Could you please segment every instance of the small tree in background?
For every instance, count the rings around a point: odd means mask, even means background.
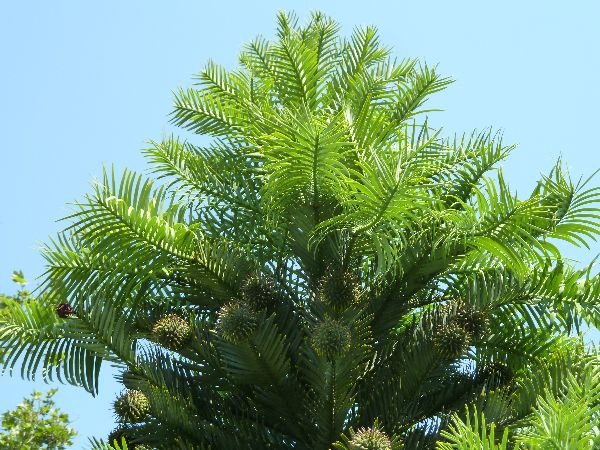
[[[498,166],[513,149],[490,131],[446,138],[423,117],[425,100],[451,83],[434,69],[413,59],[395,60],[371,27],[355,29],[349,38],[342,38],[336,22],[316,12],[303,27],[293,15],[279,14],[275,41],[260,37],[243,48],[238,69],[229,71],[210,61],[198,76],[196,86],[176,93],[173,122],[187,130],[214,138],[206,148],[171,136],[145,150],[157,181],[127,171],[120,176],[108,171],[69,217],[70,225],[43,251],[48,263],[39,302],[11,303],[0,318],[0,341],[7,354],[5,367],[20,366],[27,377],[40,371],[96,393],[101,363],[108,361],[123,368],[118,378],[125,388],[113,405],[121,426],[108,436],[110,444],[163,449],[228,449],[379,450],[436,448],[460,422],[467,425],[465,411],[477,410],[478,424],[493,424],[498,437],[507,431],[512,442],[544,392],[556,394],[585,351],[575,335],[582,323],[600,325],[598,278],[565,262],[553,241],[584,245],[600,233],[599,190],[571,180],[559,160],[528,197],[520,200],[508,187]]]
[[[26,399],[14,409],[3,413],[1,417],[0,450],[63,450],[72,444],[72,438],[77,434],[69,425],[68,415],[60,411],[52,398],[58,390],[52,389],[45,394],[34,391],[30,397]]]

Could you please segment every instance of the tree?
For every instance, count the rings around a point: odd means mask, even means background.
[[[68,415],[56,408],[53,398],[58,389],[52,389],[45,394],[35,391],[13,410],[8,411],[2,414],[0,434],[0,450],[60,450],[65,449],[72,444],[71,440],[77,433],[69,426]]]
[[[23,302],[31,300],[31,293],[25,288],[28,283],[22,271],[13,271],[11,276],[11,280],[19,286],[17,293],[13,296],[8,296],[4,294],[0,293],[0,316],[5,313],[4,309],[6,308],[8,304],[13,303],[21,304]],[[3,356],[3,348],[4,347],[0,346],[0,365],[2,364]]]
[[[244,47],[234,71],[209,62],[197,77],[197,86],[176,92],[172,122],[186,130],[214,138],[205,148],[172,136],[145,149],[155,180],[127,171],[120,176],[109,170],[67,219],[71,224],[43,250],[48,266],[41,285],[42,301],[8,308],[7,318],[0,319],[0,340],[9,354],[5,367],[20,365],[26,377],[42,372],[95,392],[101,363],[110,362],[124,369],[118,378],[126,388],[113,405],[122,426],[109,436],[109,443],[131,447],[219,449],[433,449],[468,406],[494,424],[497,435],[530,416],[541,392],[555,392],[582,350],[575,335],[583,323],[598,326],[598,278],[564,260],[555,244],[558,239],[581,247],[598,236],[600,189],[571,181],[560,160],[524,200],[511,193],[498,166],[513,149],[491,130],[446,138],[427,121],[425,100],[451,83],[434,68],[412,59],[397,60],[379,42],[375,27],[356,28],[348,39],[340,36],[338,23],[317,12],[302,27],[294,15],[280,13],[274,42],[259,37]]]

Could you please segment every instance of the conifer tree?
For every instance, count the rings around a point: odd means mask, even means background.
[[[141,449],[432,449],[472,407],[493,423],[497,434],[530,416],[541,392],[554,389],[582,346],[570,337],[584,322],[597,327],[600,284],[589,268],[577,269],[560,256],[557,240],[584,247],[599,234],[600,189],[580,180],[574,184],[559,161],[526,198],[518,198],[507,186],[499,166],[514,148],[492,130],[446,137],[427,120],[428,98],[451,83],[434,68],[414,59],[395,59],[372,27],[355,28],[347,38],[333,19],[314,12],[303,26],[293,14],[280,13],[273,41],[259,37],[243,47],[236,70],[228,70],[210,60],[191,86],[176,92],[171,122],[187,131],[188,138],[168,137],[144,150],[154,176],[108,171],[67,218],[69,225],[43,250],[47,263],[40,302],[8,305],[0,319],[0,340],[8,369],[18,365],[28,378],[38,373],[97,392],[101,364],[119,365],[124,389],[114,403],[120,426],[108,439],[113,446]],[[206,146],[195,145],[194,133],[213,138]]]

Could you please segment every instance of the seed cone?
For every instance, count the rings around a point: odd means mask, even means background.
[[[348,271],[336,270],[330,269],[321,280],[318,286],[319,297],[325,302],[335,308],[343,308],[357,301],[359,294],[359,285],[357,277],[353,273]]]
[[[489,327],[489,318],[487,313],[470,306],[462,305],[457,309],[457,314],[455,319],[456,323],[464,329],[470,334],[472,339],[476,341],[481,339],[486,333]]]
[[[258,326],[258,315],[253,309],[246,304],[237,302],[225,305],[221,308],[218,314],[219,318],[218,329],[224,340],[233,343],[239,343],[244,341],[252,335]]]
[[[121,421],[127,423],[136,423],[144,420],[150,411],[150,403],[146,395],[142,392],[138,390],[128,390],[118,397],[113,404],[115,412]]]
[[[376,428],[360,428],[353,436],[349,443],[350,450],[392,450],[392,442],[386,433]]]
[[[157,321],[152,328],[152,332],[157,342],[167,348],[175,351],[182,348],[192,336],[192,328],[186,320],[176,314],[168,314]]]
[[[247,304],[256,309],[265,309],[273,305],[276,301],[276,293],[274,285],[272,281],[267,279],[263,279],[255,275],[253,275],[246,279],[241,288],[243,298]]]
[[[351,334],[349,328],[343,324],[333,320],[328,319],[316,326],[311,341],[312,346],[318,355],[331,361],[343,354],[350,348],[351,340]]]
[[[463,354],[470,345],[470,335],[466,330],[456,323],[449,323],[438,330],[433,337],[433,346],[440,356],[451,359],[457,358]]]
[[[56,314],[61,318],[67,318],[71,317],[75,315],[75,312],[71,305],[70,305],[66,303],[60,303],[56,309]]]

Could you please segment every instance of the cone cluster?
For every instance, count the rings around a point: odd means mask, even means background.
[[[117,398],[113,404],[114,410],[120,420],[125,423],[137,423],[142,421],[146,418],[150,411],[150,403],[146,395],[142,392],[138,390],[128,390]]]
[[[177,314],[169,314],[159,319],[154,325],[152,329],[152,332],[157,342],[164,346],[166,348],[176,351],[182,348],[192,336],[192,328],[188,322]]]
[[[466,305],[462,305],[457,309],[457,314],[454,320],[457,324],[465,329],[470,335],[473,341],[479,341],[485,334],[489,327],[489,318],[486,312],[477,309]]]
[[[433,340],[433,344],[438,354],[445,358],[452,359],[459,357],[466,351],[470,344],[470,335],[465,329],[456,323],[452,323],[452,322],[440,328],[434,335]]]
[[[487,312],[475,308],[461,301],[447,305],[444,309],[445,315],[449,317],[448,322],[438,328],[434,333],[433,340],[433,344],[437,352],[443,357],[452,359],[460,356],[472,345],[484,337],[489,328],[489,318]]]

